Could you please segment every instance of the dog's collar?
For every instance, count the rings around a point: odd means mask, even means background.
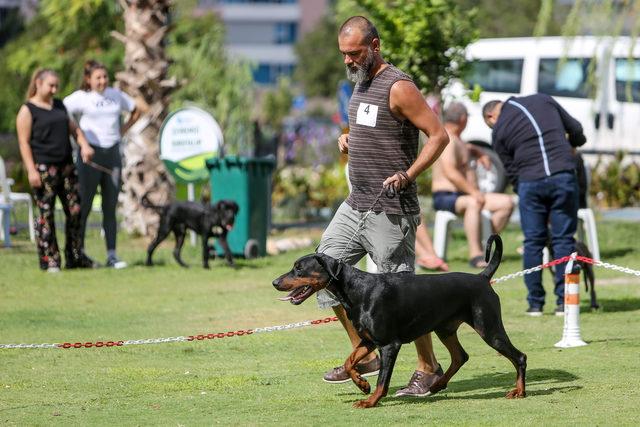
[[[342,287],[337,286],[333,289],[335,289],[337,295],[336,296],[340,299],[342,304],[346,310],[350,310],[352,305],[351,302],[344,291]],[[344,262],[340,260],[338,262],[338,267],[335,273],[331,275],[330,279],[327,285],[329,287],[335,279],[333,278],[337,278],[343,269]]]

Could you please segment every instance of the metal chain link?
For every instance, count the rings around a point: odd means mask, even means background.
[[[23,349],[44,348],[58,348],[60,344],[53,344],[44,343],[40,344],[0,344],[0,349]]]
[[[156,344],[176,342],[186,342],[203,340],[218,339],[228,337],[250,335],[256,333],[262,333],[279,331],[298,328],[332,322],[339,320],[335,316],[315,320],[303,321],[289,324],[259,328],[243,330],[185,336],[130,340],[112,341],[82,342],[77,342],[73,343],[69,342],[48,344],[0,344],[0,349],[28,349],[47,348],[68,349],[87,348],[120,347],[130,345],[137,345]]]
[[[569,261],[571,258],[571,256],[566,256],[556,260],[527,269],[521,271],[506,275],[496,279],[494,279],[490,282],[493,284],[505,281],[514,278],[523,276],[534,272],[541,271],[542,269],[557,265]]]
[[[598,267],[601,267],[633,275],[640,276],[640,271],[631,269],[631,268],[620,266],[613,264],[591,259],[586,257],[578,256],[576,259],[580,261],[586,262]]]
[[[122,345],[132,345],[153,344],[165,343],[176,342],[182,342],[189,341],[189,338],[184,336],[177,336],[179,337],[156,338],[149,339],[129,340],[122,341]]]

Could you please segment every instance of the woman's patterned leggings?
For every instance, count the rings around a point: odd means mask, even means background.
[[[36,164],[36,168],[40,175],[42,183],[41,187],[34,189],[33,194],[40,213],[35,225],[36,237],[40,268],[45,269],[52,267],[61,267],[61,259],[56,236],[54,216],[56,195],[61,200],[66,219],[65,224],[65,258],[68,266],[78,262],[82,254],[81,227],[81,214],[78,179],[76,168],[71,162],[67,164]]]

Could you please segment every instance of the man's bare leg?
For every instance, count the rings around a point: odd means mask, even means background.
[[[361,341],[361,339],[353,326],[351,322],[348,318],[345,310],[342,305],[337,305],[333,307],[334,312],[342,324],[347,333],[351,343],[353,349],[355,349]],[[375,358],[376,356],[375,352],[371,352],[371,353],[363,358],[359,363],[365,363]]]
[[[438,363],[432,347],[432,342],[430,333],[420,337],[414,341],[416,348],[418,357],[418,361],[416,370],[428,373],[434,373],[438,368]]]
[[[469,256],[472,258],[483,255],[482,245],[480,241],[481,219],[481,208],[474,198],[468,195],[463,195],[458,198],[455,205],[456,213],[464,215],[463,220],[464,228],[468,243],[469,249]]]
[[[494,232],[498,233],[503,230],[506,226],[514,208],[513,200],[509,195],[498,193],[487,193],[485,196],[485,202],[484,209],[488,210],[492,213],[491,218],[492,227]]]
[[[424,222],[421,222],[416,229],[416,240],[415,244],[416,262],[418,266],[433,270],[448,271],[449,269],[448,265],[442,259],[438,257],[433,246],[432,239]]]

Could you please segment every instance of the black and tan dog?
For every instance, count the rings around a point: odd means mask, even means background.
[[[217,238],[224,251],[226,260],[229,265],[235,264],[226,239],[228,233],[233,227],[239,208],[235,202],[230,200],[222,200],[213,205],[194,202],[174,202],[164,206],[158,206],[151,203],[145,194],[142,198],[142,205],[147,208],[153,209],[160,214],[160,221],[157,235],[148,247],[146,264],[149,266],[153,265],[152,256],[155,249],[173,230],[176,240],[176,245],[172,255],[181,266],[188,267],[181,259],[181,249],[184,243],[187,229],[191,229],[201,236],[202,244],[203,267],[209,269],[209,258],[215,257],[215,251],[211,250],[208,245],[209,237]]]
[[[273,285],[278,291],[289,291],[288,295],[281,299],[299,305],[315,292],[324,288],[332,292],[342,304],[362,340],[345,362],[344,366],[354,383],[365,393],[370,393],[370,385],[355,369],[356,364],[377,347],[381,356],[381,365],[376,389],[368,399],[356,402],[354,406],[364,408],[375,406],[387,393],[396,358],[402,344],[410,342],[431,331],[435,332],[451,354],[451,364],[445,373],[430,388],[431,395],[446,388],[450,379],[469,358],[459,342],[456,332],[462,322],[466,323],[476,330],[486,343],[511,361],[517,372],[516,387],[506,395],[507,399],[525,397],[526,355],[512,345],[503,327],[499,298],[490,285],[490,280],[500,264],[502,253],[502,242],[499,236],[495,235],[488,240],[486,258],[489,265],[479,274],[457,273],[416,275],[410,272],[402,273],[369,274],[356,269],[324,254],[308,255],[297,260],[291,271],[274,280]],[[494,241],[496,246],[494,254],[489,262],[489,251]]]
[[[600,306],[597,302],[595,287],[595,275],[593,265],[587,262],[578,260],[576,263],[580,268],[584,276],[585,290],[590,294],[590,306],[592,311],[599,310]],[[593,259],[593,256],[585,243],[576,240],[575,249],[578,256]],[[553,252],[552,246],[549,241],[547,246],[550,258],[555,259]],[[555,272],[556,266],[549,268],[554,281],[555,281]]]

